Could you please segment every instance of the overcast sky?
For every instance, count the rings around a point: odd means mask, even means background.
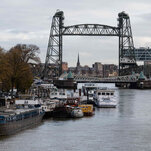
[[[0,0],[0,46],[8,50],[15,45],[19,43],[26,44],[35,44],[41,48],[40,57],[43,63],[45,59],[52,18],[55,13],[57,9],[64,11],[65,18],[64,22],[65,26],[86,23],[92,23],[103,24],[113,26],[117,26],[117,16],[119,12],[124,11],[129,14],[131,20],[131,24],[134,42],[135,47],[151,47],[151,0]],[[113,63],[118,64],[118,37],[76,37],[78,36],[71,37],[67,37],[63,36],[63,61],[68,62],[70,66],[76,66],[78,51],[80,55],[80,61],[82,65],[90,65],[95,62],[109,63]]]

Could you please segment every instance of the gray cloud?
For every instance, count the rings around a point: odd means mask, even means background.
[[[65,25],[68,25],[84,23],[96,23],[105,24],[113,26],[117,26],[117,17],[118,13],[124,10],[130,15],[135,45],[136,47],[143,46],[151,46],[151,29],[150,31],[151,23],[151,0],[129,0],[125,1],[117,0],[75,0],[34,0],[1,0],[0,7],[0,45],[5,48],[8,49],[18,43],[30,43],[35,44],[40,47],[41,51],[40,56],[43,62],[45,59],[52,17],[57,9],[63,10],[65,14]],[[94,61],[99,61],[103,63],[118,63],[118,39],[111,37],[63,37],[64,41],[63,50],[64,48],[63,57],[64,61],[68,61],[70,65],[76,65],[77,55],[79,51],[81,64],[86,64],[91,65]]]

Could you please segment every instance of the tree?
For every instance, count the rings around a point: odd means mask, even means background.
[[[0,46],[0,82],[1,80],[3,84],[6,91],[13,90],[14,87],[17,88],[17,91],[24,91],[30,88],[31,85],[33,81],[33,77],[29,63],[32,63],[34,60],[34,63],[40,63],[40,57],[39,59],[38,54],[40,51],[38,46],[34,45],[18,44],[10,49],[8,52],[5,52]]]
[[[9,91],[11,89],[13,95],[13,88],[15,87],[20,91],[24,91],[30,87],[33,79],[31,71],[28,63],[24,61],[22,57],[23,53],[21,50],[15,48],[15,47],[11,49],[11,50],[4,54],[3,58],[0,61],[0,66],[1,80],[4,84],[5,88],[5,90]]]
[[[0,67],[1,69],[1,64],[3,59],[5,55],[4,49],[0,47]],[[0,88],[2,91],[3,87],[2,79],[3,77],[2,72],[0,72]],[[1,71],[1,70],[0,69],[0,71]]]
[[[0,62],[3,57],[5,53],[5,50],[4,49],[0,47]]]
[[[12,47],[13,50],[16,49],[20,51],[21,51],[22,55],[22,58],[24,62],[29,63],[33,62],[34,61],[36,63],[40,63],[40,57],[39,59],[38,55],[40,52],[40,50],[38,46],[30,44],[31,45],[21,44],[17,44],[13,49]]]

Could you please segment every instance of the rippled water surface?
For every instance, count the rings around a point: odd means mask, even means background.
[[[31,129],[25,130],[24,131],[8,137],[0,137],[0,151],[150,151],[151,149],[151,90],[139,90],[121,89],[117,89],[116,92],[118,103],[117,109],[95,109],[95,115],[91,117],[86,117],[79,119],[53,119],[45,120],[39,125]]]

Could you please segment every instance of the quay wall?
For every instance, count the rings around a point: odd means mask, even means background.
[[[120,88],[124,88],[137,89],[151,89],[151,80],[138,80],[137,82],[129,83],[115,83],[115,86]]]

